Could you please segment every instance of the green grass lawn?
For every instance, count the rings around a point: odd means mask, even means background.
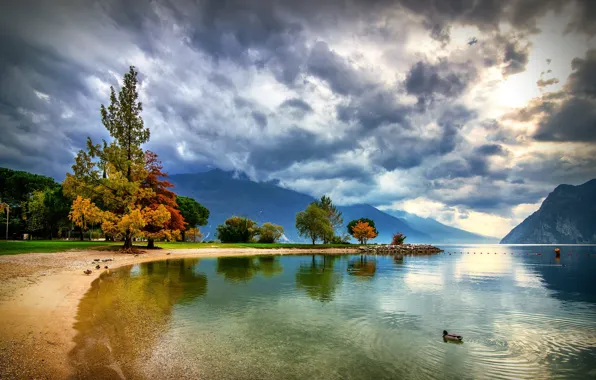
[[[34,240],[30,241],[0,241],[0,255],[10,255],[28,253],[50,253],[78,249],[90,249],[97,248],[118,249],[123,242],[77,241],[49,240]],[[191,249],[214,248],[254,248],[263,249],[286,248],[308,249],[335,248],[344,248],[355,247],[355,245],[335,244],[329,244],[325,245],[321,244],[314,245],[310,244],[295,244],[275,243],[271,244],[255,243],[202,243],[180,242],[156,242],[156,246],[166,249]],[[145,248],[144,244],[137,243],[134,248]]]
[[[122,243],[116,242],[104,242],[74,241],[52,240],[34,240],[30,241],[0,241],[0,255],[10,255],[26,253],[48,253],[59,252],[76,249],[86,249],[118,245]]]

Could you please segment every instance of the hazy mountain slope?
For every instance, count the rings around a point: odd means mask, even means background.
[[[208,172],[189,174],[172,175],[170,179],[176,186],[175,191],[179,194],[193,197],[211,210],[208,226],[201,228],[208,239],[213,239],[216,226],[232,215],[246,216],[260,223],[269,221],[283,226],[289,239],[293,241],[302,241],[294,227],[296,213],[303,210],[314,199],[310,196],[280,187],[272,183],[259,183],[251,181],[244,176],[235,176],[231,173],[219,170],[213,170]],[[408,236],[408,242],[479,242],[479,235],[473,234],[443,225],[435,221],[417,217],[412,214],[404,213],[404,219],[398,213],[390,215],[369,205],[360,204],[338,207],[343,214],[345,224],[354,219],[365,217],[374,220],[380,235],[375,241],[389,243],[394,232],[402,232]],[[453,239],[448,239],[451,233],[455,234]]]
[[[579,186],[565,185],[559,185],[544,201],[538,211],[528,217],[501,240],[501,244],[571,244],[596,243],[596,178]]]
[[[207,239],[212,239],[216,226],[232,215],[246,216],[260,223],[268,221],[283,226],[287,237],[292,241],[302,241],[295,228],[295,216],[297,212],[304,210],[313,198],[307,195],[277,186],[271,183],[259,183],[251,181],[244,176],[234,177],[232,173],[216,170],[203,173],[171,175],[170,179],[175,185],[175,190],[178,194],[192,197],[208,208],[211,213],[208,226],[201,228]],[[369,205],[340,206],[346,225],[350,220],[362,217],[366,217],[374,220],[379,231],[379,238],[374,241],[390,242],[392,232],[399,231],[407,234],[412,242],[427,242],[431,239],[427,234],[413,229],[404,221],[387,214]]]

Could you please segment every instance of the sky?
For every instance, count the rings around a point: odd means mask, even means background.
[[[481,234],[501,237],[539,207],[541,202],[560,183],[577,185],[596,177],[596,1],[522,0],[325,0],[248,1],[244,0],[161,1],[22,0],[1,2],[0,11],[0,166],[52,176],[62,181],[89,135],[95,142],[109,137],[100,120],[100,105],[109,103],[110,86],[117,87],[131,64],[138,70],[144,123],[152,132],[147,148],[157,153],[170,174],[196,172],[212,168],[242,172],[257,181],[276,180],[282,186],[318,197],[326,193],[338,204],[368,203],[384,210],[400,209]]]

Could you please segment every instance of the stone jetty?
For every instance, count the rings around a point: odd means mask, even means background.
[[[401,245],[376,245],[359,247],[360,253],[367,254],[392,255],[397,257],[407,255],[428,255],[437,254],[444,251],[439,248],[431,245],[421,244],[405,244]]]

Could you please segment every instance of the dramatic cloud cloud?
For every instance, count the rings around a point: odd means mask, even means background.
[[[509,117],[525,122],[538,119],[538,127],[533,137],[541,141],[553,141],[596,142],[596,50],[591,50],[586,53],[586,58],[574,58],[571,63],[572,71],[567,80],[565,87],[562,91],[546,94],[538,99],[534,99],[529,106],[525,107]]]
[[[501,234],[503,229],[491,230],[491,222],[514,222],[561,182],[576,183],[595,177],[596,103],[596,7],[592,0],[573,1],[377,0],[225,1],[53,1],[27,0],[3,4],[0,18],[0,165],[63,178],[88,136],[97,141],[108,136],[99,119],[99,105],[108,102],[110,85],[116,87],[130,64],[140,72],[140,92],[144,107],[143,117],[153,136],[147,147],[159,154],[169,172],[190,172],[212,168],[241,171],[258,180],[269,180],[317,196],[325,192],[341,203],[365,202],[384,207],[412,207],[416,201],[437,213],[437,218],[487,234]]]

